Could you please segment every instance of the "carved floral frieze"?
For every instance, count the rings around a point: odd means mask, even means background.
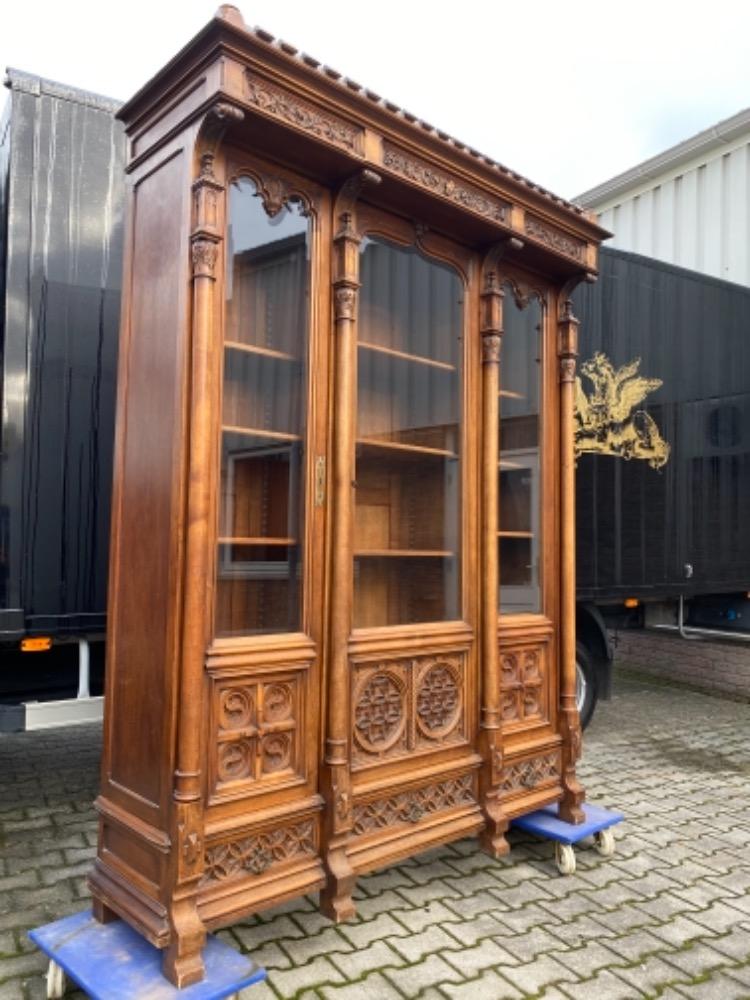
[[[248,101],[265,114],[291,125],[318,138],[350,152],[360,153],[363,134],[362,129],[328,112],[323,111],[297,95],[283,89],[247,70],[245,77],[245,95]]]
[[[443,197],[469,211],[497,223],[509,224],[511,204],[486,194],[478,189],[402,150],[386,142],[383,145],[383,166],[417,185]]]
[[[355,805],[353,811],[353,834],[358,836],[396,825],[417,823],[426,816],[463,805],[475,803],[475,799],[472,775],[465,775],[420,788]]]
[[[310,819],[299,823],[212,846],[205,851],[203,875],[201,885],[242,877],[258,876],[273,866],[315,854],[317,850],[315,822]]]
[[[527,215],[524,224],[524,230],[526,235],[544,244],[551,249],[576,261],[583,263],[585,256],[586,244],[577,240],[563,231],[531,215]]]
[[[465,657],[464,652],[451,652],[361,664],[356,664],[353,671],[353,717],[352,726],[354,766],[366,766],[386,757],[400,756],[416,749],[438,749],[441,745],[462,741],[466,737],[464,689]]]

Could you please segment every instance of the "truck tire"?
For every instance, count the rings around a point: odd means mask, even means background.
[[[582,728],[585,729],[591,719],[598,699],[597,680],[597,674],[592,662],[590,654],[584,645],[578,641],[576,645],[576,700]]]

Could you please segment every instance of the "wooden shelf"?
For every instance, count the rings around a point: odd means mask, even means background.
[[[455,365],[418,355],[408,353],[366,342],[359,341],[358,346],[359,348],[377,353],[403,361],[430,366],[441,370],[453,372],[457,370]]]
[[[450,450],[410,444],[399,442],[368,438],[359,438],[355,441],[357,445],[375,449],[381,449],[387,451],[437,457],[445,457],[457,459],[459,454]]]
[[[286,547],[298,545],[298,539],[291,537],[272,537],[254,536],[252,537],[218,537],[218,543],[222,545],[282,546]]]
[[[534,533],[530,531],[497,531],[498,537],[505,538],[521,538],[530,539],[534,537]]]
[[[439,558],[454,557],[456,553],[450,550],[423,550],[401,549],[375,549],[373,550],[355,550],[354,554],[355,558],[361,558],[365,557],[374,558],[388,557],[395,558]]]
[[[230,425],[222,425],[221,429],[223,433],[233,433],[251,437],[270,438],[268,439],[293,442],[302,440],[301,436],[284,432]]]
[[[270,348],[234,341],[225,341],[224,345],[226,349],[235,350],[274,359],[290,362],[299,362],[300,360],[297,356]]]

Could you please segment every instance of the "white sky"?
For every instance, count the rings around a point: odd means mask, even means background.
[[[690,4],[689,0],[635,0],[616,4],[603,0],[528,0],[521,2],[466,0],[449,5],[421,0],[371,0],[356,5],[349,0],[275,0],[243,6],[246,22],[266,29],[442,129],[563,196],[572,197],[750,105],[750,3],[726,0]],[[120,99],[128,98],[214,14],[218,4],[209,0],[126,0],[116,3],[89,0],[8,0],[0,18],[0,63]]]

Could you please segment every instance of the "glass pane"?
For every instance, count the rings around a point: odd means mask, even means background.
[[[542,308],[538,299],[532,299],[523,310],[516,303],[512,290],[506,285],[504,303],[504,332],[501,357],[500,424],[499,513],[498,535],[500,588],[499,595],[501,613],[538,612],[541,608],[540,579],[540,467],[539,456],[540,438],[541,348]]]
[[[304,442],[309,289],[308,222],[295,202],[269,218],[251,181],[241,180],[231,188],[224,364],[216,631],[218,636],[295,631],[301,629],[301,573],[304,515]]]
[[[362,251],[359,319],[354,592],[354,627],[372,627],[460,618],[460,440],[463,286],[457,274],[450,268],[428,259],[415,250],[397,247],[380,240],[366,240]]]

